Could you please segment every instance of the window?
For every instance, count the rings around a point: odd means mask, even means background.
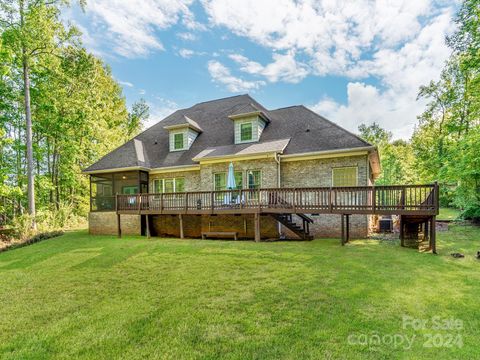
[[[153,189],[154,193],[165,193],[184,192],[185,190],[185,179],[183,178],[169,178],[165,179],[157,179],[153,180]]]
[[[332,169],[332,186],[357,186],[357,167],[344,167],[340,168],[336,168]]]
[[[226,183],[227,185],[227,172],[222,172],[220,173],[215,173],[214,176],[214,190],[217,191],[227,190]],[[238,190],[243,188],[243,175],[242,171],[236,171],[234,172],[236,188]]]
[[[226,172],[222,172],[224,173],[215,173],[214,176],[214,189],[215,191],[219,191],[226,190]]]
[[[184,133],[175,133],[174,135],[173,133],[174,143],[174,150],[180,150],[184,149]]]
[[[247,170],[248,188],[249,189],[257,189],[261,187],[261,171],[259,170],[249,170],[248,172]]]
[[[122,189],[122,194],[131,195],[137,194],[138,192],[138,186],[123,186]]]
[[[252,122],[249,122],[245,123],[241,123],[240,126],[240,141],[244,142],[245,141],[251,141],[253,138],[253,127]]]

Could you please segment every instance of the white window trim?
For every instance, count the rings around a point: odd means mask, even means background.
[[[352,186],[358,186],[358,166],[339,166],[337,167],[333,167],[331,171],[331,185],[334,186],[334,170],[337,169],[350,169],[354,168],[356,170],[355,177],[355,185]]]
[[[247,190],[248,188],[248,172],[253,171],[259,171],[260,173],[260,181],[259,188],[263,187],[262,186],[263,178],[263,171],[260,169],[249,169],[247,170],[234,170],[234,173],[241,172],[242,176],[242,190]],[[220,174],[225,174],[226,178],[228,177],[228,171],[217,171],[212,174],[212,185],[213,191],[222,191],[220,190],[215,190],[215,175]]]
[[[243,183],[245,183],[244,187],[245,189],[249,189],[248,184],[248,173],[251,171],[256,171],[260,172],[260,179],[259,188],[262,188],[263,178],[263,171],[260,169],[249,169],[245,171],[245,177],[246,181]]]
[[[239,142],[237,143],[245,143],[254,142],[254,133],[255,129],[254,122],[253,120],[249,120],[247,121],[239,122]],[[245,124],[250,124],[251,126],[251,138],[247,140],[243,140],[241,139],[242,133],[242,125],[247,125]],[[257,130],[258,132],[258,129]]]
[[[249,118],[245,119],[239,119],[235,120],[234,132],[236,133],[234,134],[235,140],[235,144],[241,144],[257,142],[259,141],[258,132],[259,125],[258,122],[259,122],[258,118]],[[242,141],[241,138],[241,126],[242,124],[246,124],[249,123],[252,125],[252,137],[250,140],[246,140]],[[237,132],[237,125],[238,127],[238,135]]]
[[[184,179],[184,187],[185,185],[185,177],[181,177],[172,177],[153,179],[152,182],[152,186],[154,190],[155,188],[155,183],[156,181],[160,181],[162,182],[162,186],[161,193],[164,194],[165,192],[165,180],[173,180],[173,185],[174,191],[172,192],[176,193],[177,191],[176,186],[176,180],[180,179]]]

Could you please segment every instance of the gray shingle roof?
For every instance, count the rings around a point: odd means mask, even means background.
[[[214,147],[210,147],[202,151],[194,157],[194,160],[207,159],[216,158],[226,156],[245,156],[250,155],[277,152],[283,152],[291,139],[282,139],[278,140],[263,142],[255,142],[244,144],[239,144],[229,145]]]
[[[135,167],[156,168],[197,164],[192,159],[203,151],[209,148],[219,148],[217,151],[233,154],[244,145],[234,145],[234,123],[227,116],[253,111],[261,111],[270,119],[270,123],[266,126],[258,143],[258,149],[273,148],[272,144],[290,139],[283,153],[292,154],[371,146],[367,142],[303,106],[295,106],[269,111],[248,95],[240,95],[221,99],[199,103],[189,108],[178,110],[110,153],[83,171],[88,172],[129,167]],[[186,123],[185,116],[195,122],[203,131],[194,142],[188,151],[169,152],[169,132],[164,127]],[[144,162],[137,154],[139,145],[135,151],[134,140],[141,141],[144,153]]]

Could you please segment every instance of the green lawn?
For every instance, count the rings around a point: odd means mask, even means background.
[[[129,237],[88,236],[85,232],[77,232],[0,254],[0,359],[80,358],[127,359],[159,358],[296,359],[416,358],[423,359],[480,358],[478,331],[480,327],[480,262],[473,258],[473,253],[480,249],[480,228],[456,226],[452,231],[438,233],[438,257],[399,247],[398,243],[358,240],[342,248],[337,240],[317,240],[312,242],[270,243],[160,239]],[[430,320],[435,316],[463,321],[462,329],[437,330],[429,322],[424,330],[401,327],[403,316]],[[454,339],[454,346],[438,348],[426,347],[430,335],[435,335],[436,346]],[[468,258],[455,260],[448,255],[452,251],[466,252]],[[361,345],[376,334],[381,337],[380,344]],[[414,337],[413,346],[407,350],[406,340]],[[398,339],[397,347],[389,343],[389,339]]]
[[[459,209],[451,208],[440,208],[439,213],[439,214],[437,217],[438,220],[454,220],[460,217],[461,212]]]

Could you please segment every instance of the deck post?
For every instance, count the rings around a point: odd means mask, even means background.
[[[121,218],[119,213],[117,211],[117,232],[118,238],[121,238],[122,235],[121,230]]]
[[[146,218],[146,235],[148,239],[149,239],[151,235],[150,232],[149,216],[147,213]]]
[[[180,234],[180,238],[183,239],[184,239],[184,234],[183,219],[183,215],[181,214],[179,214],[179,220]]]
[[[430,239],[429,236],[429,220],[427,220],[427,221],[423,223],[424,229],[424,240],[429,239]]]
[[[345,237],[345,233],[344,218],[344,214],[341,214],[341,243],[342,247],[345,243],[344,241]]]
[[[403,215],[400,215],[400,243],[401,247],[404,247],[404,236],[405,238],[404,229],[405,225]]]
[[[348,243],[350,238],[349,229],[350,222],[349,219],[350,215],[349,214],[345,215],[346,217],[346,232],[345,243]]]
[[[430,248],[433,254],[437,254],[436,249],[436,216],[432,216],[430,222]]]
[[[373,185],[372,190],[372,210],[373,214],[376,214],[376,192],[375,185]]]
[[[261,240],[260,231],[260,214],[259,212],[255,212],[254,219],[255,237],[255,241],[258,242]]]

